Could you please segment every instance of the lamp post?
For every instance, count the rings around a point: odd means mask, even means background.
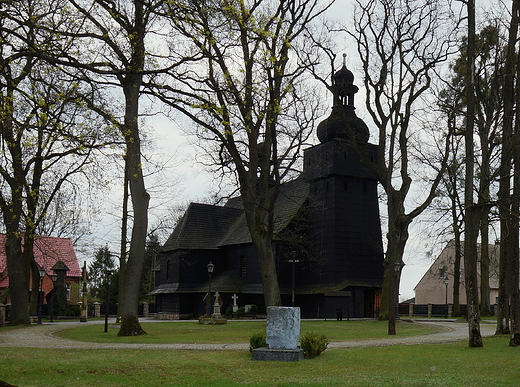
[[[445,302],[446,306],[445,317],[446,319],[448,316],[448,289],[449,279],[447,273],[444,277],[445,291]]]
[[[56,286],[57,277],[58,277],[56,273],[54,273],[51,275],[52,283],[53,281],[53,286],[50,303],[50,310],[49,312],[50,322],[54,322],[53,318],[54,316],[54,301]]]
[[[296,253],[294,250],[292,254],[293,255],[293,259],[288,260],[289,263],[292,263],[292,289],[291,302],[291,306],[294,307],[295,301],[295,264],[301,262],[297,259],[296,258]]]
[[[42,310],[43,298],[43,294],[42,294],[40,299],[40,293],[42,292],[43,286],[43,279],[45,275],[45,270],[42,266],[38,271],[40,280],[39,282],[38,297],[38,315],[37,324],[42,324]]]
[[[106,281],[106,291],[105,310],[105,318],[104,333],[108,333],[108,328],[109,308],[109,298],[110,278],[111,272],[108,270],[105,271]]]
[[[212,315],[212,285],[212,274],[214,269],[214,265],[211,260],[207,266],[207,270],[209,278],[209,305],[208,312],[209,316],[207,317],[211,317]]]

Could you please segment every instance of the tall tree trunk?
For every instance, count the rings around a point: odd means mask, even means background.
[[[381,307],[379,318],[383,320],[389,319],[388,330],[388,335],[396,335],[395,325],[396,321],[396,309],[397,295],[403,263],[404,250],[409,236],[408,229],[411,219],[404,214],[404,206],[400,198],[398,193],[388,194],[389,200],[388,208],[393,210],[389,215],[388,224],[389,222],[389,228],[387,236],[387,249],[384,261],[384,272]]]
[[[457,225],[454,229],[455,249],[454,267],[453,278],[453,309],[452,316],[457,317],[462,316],[460,306],[460,283],[461,273],[460,271],[462,254],[461,249],[461,236],[460,229]]]
[[[512,233],[511,244],[511,278],[510,282],[511,288],[511,333],[509,347],[516,347],[520,346],[520,292],[519,285],[520,281],[519,264],[519,255],[520,243],[519,236],[520,224],[519,220],[520,200],[520,113],[518,109],[520,106],[520,82],[518,77],[520,76],[520,58],[517,53],[516,58],[516,83],[514,88],[515,104],[515,120],[513,136],[513,153],[513,190],[511,200],[511,214],[510,218],[511,224],[510,229],[516,231]],[[516,23],[518,26],[518,12],[520,12],[520,5],[518,0],[514,0],[512,12],[517,16]]]
[[[123,296],[121,300],[121,326],[118,336],[140,335],[145,333],[138,320],[139,287],[144,263],[148,217],[149,195],[145,188],[141,157],[140,135],[138,127],[138,111],[139,91],[142,80],[141,75],[133,76],[129,75],[125,87],[126,106],[125,121],[122,131],[127,147],[128,172],[133,214],[133,220],[129,253],[125,268],[125,275],[123,287]]]
[[[511,258],[511,277],[510,281],[511,289],[511,326],[509,347],[520,347],[520,292],[519,285],[520,281],[519,264],[519,235],[518,231],[520,228],[519,220],[520,188],[520,163],[519,132],[515,134],[515,148],[513,160],[514,160],[514,176],[513,193],[511,203],[511,229],[517,231],[512,233],[511,248],[512,246]],[[519,118],[517,112],[517,123]],[[517,106],[520,106],[517,99]]]
[[[518,229],[511,229],[511,204],[510,189],[511,163],[513,147],[513,121],[515,96],[514,91],[514,64],[517,56],[516,49],[519,19],[518,14],[520,8],[517,0],[513,0],[511,22],[509,28],[507,52],[505,65],[503,94],[504,106],[504,114],[502,136],[502,151],[500,169],[500,185],[498,195],[501,233],[499,275],[499,288],[497,326],[496,334],[510,334],[509,320],[510,316],[511,288],[516,285],[511,283],[512,264],[517,252],[514,251],[513,234],[518,233]]]
[[[468,14],[468,30],[467,65],[466,92],[467,110],[465,139],[466,161],[465,190],[464,202],[465,212],[465,234],[464,259],[467,305],[468,311],[469,347],[482,347],[483,345],[480,329],[480,316],[478,290],[477,261],[478,215],[473,199],[474,161],[474,145],[473,141],[475,114],[475,67],[475,0],[467,0]]]
[[[121,80],[121,84],[125,97],[125,110],[124,125],[120,126],[121,133],[125,140],[126,146],[126,162],[133,215],[133,220],[128,258],[125,265],[120,309],[122,322],[117,336],[129,336],[145,334],[138,320],[139,289],[144,262],[148,220],[149,195],[146,191],[142,166],[141,149],[141,141],[139,127],[139,103],[140,91],[143,80],[143,72],[145,60],[145,40],[146,29],[144,13],[144,2],[134,1],[134,22],[128,33],[132,51],[130,63],[132,71],[126,74]]]
[[[481,215],[480,231],[481,235],[480,262],[480,311],[482,316],[491,316],[490,295],[490,283],[489,285],[490,273],[489,248],[489,224],[488,211],[484,210],[480,215]]]
[[[120,320],[121,312],[122,298],[124,294],[124,288],[125,276],[127,253],[127,238],[128,216],[128,203],[129,199],[128,188],[129,184],[128,179],[128,159],[126,155],[124,157],[124,176],[123,195],[122,210],[121,233],[120,251],[119,260],[119,271],[118,294],[118,299],[117,316]]]

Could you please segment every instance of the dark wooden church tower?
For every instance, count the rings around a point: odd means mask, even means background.
[[[376,179],[368,166],[372,163],[377,163],[377,145],[368,144],[369,134],[368,126],[355,114],[354,95],[359,89],[353,84],[354,76],[344,65],[333,77],[333,105],[331,115],[317,126],[317,136],[321,143],[306,150],[304,154],[304,177],[309,183],[310,237],[314,246],[319,246],[314,270],[308,271],[307,278],[301,278],[302,282],[324,290],[322,310],[347,309],[350,316],[371,317],[377,313],[383,276],[383,252]]]

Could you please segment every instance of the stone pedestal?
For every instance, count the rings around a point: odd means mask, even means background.
[[[296,307],[267,307],[266,339],[267,348],[257,348],[252,351],[252,360],[259,360],[284,361],[298,361],[303,359],[304,353],[303,349],[298,348],[298,344],[300,333],[300,308]]]
[[[145,317],[149,317],[149,304],[146,302],[144,302],[143,305],[143,316]]]
[[[88,320],[88,296],[86,291],[84,291],[83,294],[83,302],[79,302],[80,306],[80,322],[87,322]]]
[[[299,361],[304,359],[304,350],[301,348],[290,350],[275,349],[265,348],[257,348],[252,351],[252,360],[267,361]]]
[[[100,318],[101,316],[101,304],[98,302],[94,302],[94,317],[96,318]]]

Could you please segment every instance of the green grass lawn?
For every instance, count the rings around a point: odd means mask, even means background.
[[[245,385],[256,386],[277,386],[281,387],[298,386],[415,387],[439,386],[460,387],[518,386],[520,382],[520,349],[508,347],[508,337],[484,338],[484,348],[468,348],[466,342],[446,344],[361,348],[327,350],[319,357],[292,363],[252,361],[248,351],[218,351],[124,350],[66,350],[7,348],[0,348],[0,379],[20,387],[51,386],[81,387],[88,386],[218,386],[224,387]]]
[[[188,322],[154,322],[141,324],[147,335],[132,337],[117,337],[118,326],[111,326],[108,333],[104,333],[104,325],[89,325],[63,331],[57,334],[61,337],[75,340],[95,342],[144,343],[249,343],[249,339],[252,334],[265,329],[265,321],[230,321],[225,325],[214,326],[197,324],[199,323],[192,321]],[[331,341],[345,341],[384,338],[388,338],[387,331],[387,322],[379,321],[301,321],[301,333],[312,331],[325,335]],[[399,323],[397,327],[397,338],[439,332],[439,328],[407,323]]]

